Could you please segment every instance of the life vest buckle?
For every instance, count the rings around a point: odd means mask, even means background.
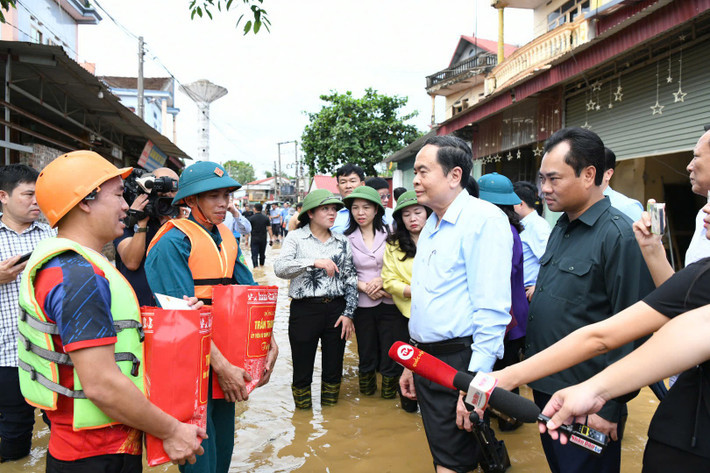
[[[31,368],[30,371],[30,378],[32,381],[36,381],[37,379],[37,371],[33,368]]]
[[[137,377],[139,373],[140,359],[139,361],[136,357],[134,360],[133,358],[132,365],[131,374],[133,377]]]
[[[31,351],[31,343],[29,339],[24,337],[19,337],[18,339],[24,346],[25,351]]]
[[[140,343],[143,343],[145,339],[145,334],[144,329],[142,324],[139,324],[138,328],[137,328],[140,340]]]

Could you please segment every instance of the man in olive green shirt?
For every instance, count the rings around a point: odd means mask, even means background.
[[[632,231],[630,219],[609,204],[601,189],[604,167],[604,144],[594,132],[580,128],[565,128],[553,134],[547,142],[539,174],[542,194],[551,211],[564,212],[552,231],[546,250],[540,261],[541,266],[530,308],[527,335],[526,355],[530,356],[546,348],[580,327],[603,320],[638,301],[650,292],[654,286]],[[624,403],[611,400],[597,415],[588,416],[588,426],[608,435],[612,439],[602,455],[597,456],[575,446],[559,444],[546,435],[540,436],[552,472],[618,472],[620,467],[620,438],[627,411]],[[536,404],[542,408],[554,392],[587,379],[630,352],[634,346],[627,345],[561,372],[531,383]]]

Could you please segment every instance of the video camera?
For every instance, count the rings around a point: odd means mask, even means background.
[[[174,218],[178,216],[179,212],[179,207],[171,205],[173,198],[159,195],[159,193],[173,192],[177,191],[178,181],[167,176],[157,177],[141,169],[134,169],[130,175],[124,180],[124,198],[130,206],[140,194],[148,194],[148,202],[142,211],[138,211],[131,209],[128,210],[128,215],[125,222],[129,228],[147,217],[156,218],[167,216]]]

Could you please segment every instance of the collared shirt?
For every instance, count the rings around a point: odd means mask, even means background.
[[[335,220],[333,226],[329,229],[333,232],[336,232],[342,234],[348,229],[350,222],[350,213],[347,208],[343,207],[337,212]]]
[[[17,367],[17,338],[18,334],[17,325],[19,310],[18,300],[19,296],[20,274],[15,280],[4,284],[0,284],[0,366],[7,367]],[[0,261],[19,255],[23,255],[34,250],[35,246],[43,239],[56,236],[56,231],[44,223],[33,222],[29,227],[19,234],[7,226],[0,219]]]
[[[553,229],[541,265],[535,292],[530,307],[526,343],[526,355],[531,356],[543,350],[577,329],[608,318],[643,298],[655,288],[633,233],[630,219],[611,205],[609,199],[604,198],[593,205],[571,223],[566,214],[562,215]],[[530,384],[532,388],[548,394],[588,379],[631,351],[634,344],[627,345]],[[623,405],[611,400],[600,411],[601,416],[613,422],[618,422]]]
[[[352,261],[352,253],[347,237],[339,233],[332,232],[330,237],[325,243],[315,237],[310,230],[310,226],[306,225],[288,233],[283,242],[279,258],[274,263],[274,271],[277,277],[291,280],[289,288],[289,296],[294,299],[300,299],[314,297],[326,297],[330,298],[345,296],[346,306],[343,316],[352,318],[358,302],[357,279],[357,274]],[[316,259],[332,259],[340,271],[330,278],[323,269],[314,267]]]
[[[188,262],[191,251],[191,244],[189,238],[183,232],[176,228],[172,228],[156,243],[148,254],[145,263],[145,269],[148,282],[153,293],[159,293],[174,297],[181,298],[185,295],[190,297],[194,296],[194,281]],[[235,262],[233,276],[235,284],[248,285],[256,285],[251,272],[247,265],[240,248],[238,246],[238,254]],[[213,226],[211,231],[205,229],[213,239],[219,249],[222,241],[217,227]],[[193,215],[188,218],[195,222]]]
[[[519,234],[523,246],[524,286],[527,287],[535,285],[540,267],[539,261],[545,251],[551,230],[549,223],[534,210],[520,221],[525,230]]]
[[[644,210],[643,206],[640,202],[614,190],[609,186],[602,192],[611,200],[611,206],[619,210],[630,218],[634,222],[640,220],[642,213]]]
[[[706,237],[706,231],[703,220],[706,215],[701,208],[698,212],[695,223],[695,230],[685,256],[685,267],[703,258],[710,256],[710,241]]]
[[[513,240],[508,219],[502,211],[492,204],[473,197],[463,190],[452,202],[438,224],[436,213],[429,217],[419,237],[412,275],[412,304],[409,328],[410,335],[415,341],[429,343],[469,336],[473,336],[472,355],[468,370],[490,372],[496,359],[503,356],[503,340],[506,327],[510,321],[511,293],[511,268]]]
[[[404,291],[407,286],[411,286],[412,274],[412,270],[414,258],[404,258],[406,254],[401,250],[398,244],[387,243],[383,259],[383,266],[382,270],[383,288],[392,295],[392,299],[400,311],[405,317],[409,318],[411,313],[411,297],[404,297]]]
[[[238,218],[235,218],[228,210],[225,215],[224,224],[238,239],[237,235],[246,235],[252,232],[252,227],[250,222],[247,217],[240,213]]]
[[[356,269],[358,281],[368,282],[374,279],[382,276],[383,262],[387,236],[387,232],[383,231],[379,232],[375,232],[372,248],[367,248],[359,227],[354,232],[347,236],[350,243],[353,257],[353,263]],[[365,293],[359,291],[358,302],[358,307],[374,307],[381,303],[392,304],[395,302],[390,298],[384,297],[377,300],[373,300]]]

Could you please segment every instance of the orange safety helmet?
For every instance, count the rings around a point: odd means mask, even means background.
[[[103,183],[117,176],[125,178],[133,171],[131,167],[119,169],[97,153],[86,150],[80,150],[61,155],[47,165],[40,173],[36,182],[36,195],[37,203],[52,227],[56,226],[60,219],[64,216],[75,206]]]

